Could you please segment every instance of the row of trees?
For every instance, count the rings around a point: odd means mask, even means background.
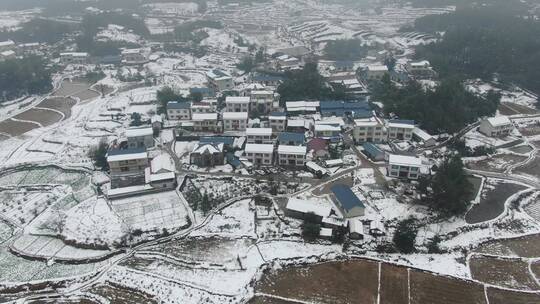
[[[22,59],[17,59],[0,62],[0,103],[4,101],[15,99],[25,95],[34,94],[42,94],[51,90],[52,86],[51,71],[47,68],[43,59],[33,56]]]
[[[76,29],[75,27],[66,23],[46,19],[36,18],[23,24],[19,30],[0,32],[0,40],[6,40],[10,39],[20,43],[31,43],[36,42],[51,43],[55,43],[61,40],[68,34],[72,32]]]
[[[414,120],[424,129],[433,134],[446,133],[454,133],[483,116],[492,116],[497,110],[500,100],[500,95],[491,91],[484,97],[479,97],[466,90],[462,83],[456,79],[444,79],[439,86],[432,90],[423,88],[419,83],[413,81],[402,87],[398,87],[390,81],[389,76],[385,76],[381,82],[376,84],[373,90],[373,99],[383,103],[386,114]]]
[[[368,53],[368,48],[362,45],[361,41],[357,39],[342,39],[328,42],[325,46],[323,51],[327,59],[339,61],[351,61],[360,59],[365,57]]]

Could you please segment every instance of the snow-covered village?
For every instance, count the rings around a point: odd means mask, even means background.
[[[334,0],[128,0],[3,0],[0,4],[0,282],[0,303],[60,303],[95,304],[118,303],[381,304],[469,303],[496,304],[540,303],[540,128],[539,81],[540,5],[534,1]]]

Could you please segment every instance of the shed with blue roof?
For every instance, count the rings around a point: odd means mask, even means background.
[[[367,142],[363,144],[363,153],[372,160],[375,161],[381,161],[385,160],[385,152],[377,146],[372,143],[368,142]]]
[[[333,186],[332,185],[331,189],[337,205],[343,214],[344,218],[350,218],[364,216],[365,212],[365,206],[362,202],[357,196],[351,189],[351,188],[343,184],[337,184]]]

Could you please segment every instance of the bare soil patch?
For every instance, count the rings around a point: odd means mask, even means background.
[[[498,289],[489,287],[488,286],[487,291],[488,299],[490,304],[535,304],[540,303],[540,293],[528,293]]]
[[[68,80],[64,80],[61,85],[59,89],[52,94],[55,96],[72,96],[72,95],[82,91],[87,90],[90,86],[90,84],[86,82],[74,81],[72,82]]]
[[[479,256],[475,255],[469,259],[469,265],[472,277],[477,280],[498,286],[517,289],[528,290],[537,290],[540,288],[533,279],[528,269],[528,263],[519,259],[496,258],[487,256]]]
[[[380,302],[390,304],[408,304],[408,300],[409,296],[408,291],[408,270],[404,267],[400,267],[388,264],[382,264],[381,268],[380,297]]]
[[[518,146],[510,148],[509,149],[510,151],[521,154],[526,154],[532,151],[534,149],[531,146],[527,145],[520,145],[522,146]]]
[[[12,136],[18,136],[35,129],[39,128],[39,125],[33,123],[27,122],[15,121],[11,119],[10,119],[0,122],[0,132],[4,133],[9,134]]]
[[[268,297],[262,296],[255,296],[255,297],[251,299],[248,303],[249,304],[296,304],[299,302],[294,302],[285,300]]]
[[[71,110],[72,108],[76,103],[74,99],[70,98],[54,97],[56,98],[50,98],[43,100],[39,105],[38,103],[38,107],[47,108],[53,109],[61,112],[64,114],[65,118],[67,118],[71,116]]]
[[[294,267],[266,273],[261,280],[256,285],[256,290],[263,293],[276,295],[282,297],[320,303],[337,304],[350,304],[348,303],[369,304],[376,303],[378,290],[378,263],[370,261],[353,260],[353,261],[334,262],[298,267]]]
[[[114,286],[102,284],[91,288],[90,292],[104,297],[110,301],[110,303],[121,304],[144,303],[153,304],[158,302],[141,293],[134,290],[123,288],[119,286]]]
[[[522,173],[536,177],[540,177],[540,159],[536,156],[534,159],[525,165],[513,170],[513,172],[520,173]]]
[[[481,245],[474,250],[474,252],[494,255],[507,256],[514,256],[526,258],[533,258],[540,257],[540,234],[533,234],[535,235],[530,235],[516,238],[500,240],[495,240],[487,242]]]
[[[489,158],[475,162],[471,162],[466,164],[467,167],[474,170],[478,170],[482,171],[502,173],[507,169],[512,166],[520,163],[526,160],[527,158],[526,156],[522,156],[509,154],[500,154]]]
[[[534,275],[538,281],[539,279],[540,281],[540,260],[536,260],[538,261],[534,261],[531,265],[531,267],[532,275]]]
[[[502,115],[507,115],[526,114],[535,114],[539,112],[535,109],[525,106],[513,103],[508,103],[504,102],[500,104],[499,109],[499,110]]]
[[[446,304],[450,303],[457,304],[471,304],[475,303],[482,304],[486,304],[483,285],[477,283],[443,276],[437,276],[423,272],[410,270],[410,283],[411,293],[410,304]]]
[[[38,109],[30,109],[15,116],[14,119],[33,121],[37,122],[44,126],[48,126],[58,122],[64,117],[58,113],[50,110]]]
[[[521,185],[509,183],[502,183],[495,186],[495,189],[487,189],[487,193],[483,193],[479,204],[472,207],[466,215],[466,222],[470,224],[478,223],[494,219],[504,212],[505,204],[509,197],[522,190],[526,189],[526,187]]]

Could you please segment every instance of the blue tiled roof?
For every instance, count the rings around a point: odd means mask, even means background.
[[[291,141],[296,142],[304,142],[305,140],[305,134],[301,133],[287,132],[283,132],[278,135],[279,142],[289,142]]]
[[[232,146],[234,142],[234,138],[232,137],[224,137],[213,136],[209,137],[201,137],[199,141],[200,143],[209,144],[223,143],[225,145]]]
[[[286,113],[284,112],[272,112],[267,116],[286,116]]]
[[[379,155],[384,153],[380,148],[375,145],[371,143],[368,142],[363,144],[363,147],[366,153],[373,156]]]
[[[189,102],[180,102],[172,101],[167,103],[167,108],[170,109],[189,109],[190,107],[191,106]]]
[[[360,200],[352,191],[348,186],[341,184],[337,184],[333,186],[332,185],[331,190],[340,204],[344,209],[348,211],[354,209],[352,208],[358,207],[365,208],[364,204]]]
[[[241,166],[241,161],[231,152],[230,152],[226,154],[226,158],[228,163],[235,168],[237,168]]]
[[[396,120],[391,120],[388,122],[393,123],[405,124],[414,125],[415,123],[415,121],[413,120],[408,120],[394,119]]]
[[[147,152],[145,148],[130,148],[128,149],[114,149],[107,152],[108,157],[109,156],[117,155],[134,154]]]

